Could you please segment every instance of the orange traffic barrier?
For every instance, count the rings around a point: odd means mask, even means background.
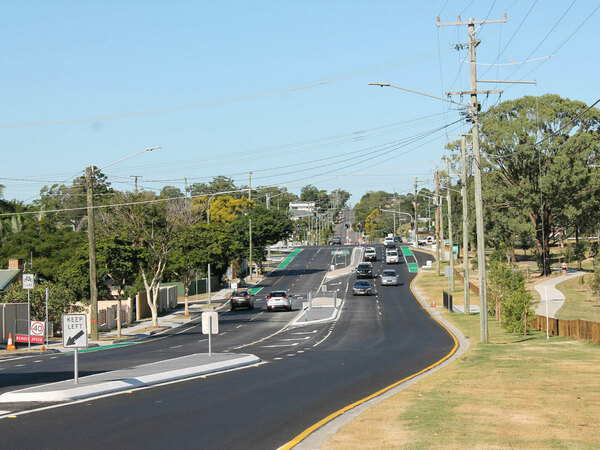
[[[16,346],[13,343],[12,337],[12,333],[9,333],[9,335],[7,343],[7,350],[16,350]]]

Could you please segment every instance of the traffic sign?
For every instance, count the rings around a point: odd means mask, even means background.
[[[202,334],[218,334],[219,330],[218,329],[218,313],[215,311],[202,312]]]
[[[65,314],[63,317],[62,324],[63,346],[65,348],[88,348],[87,325],[86,314]]]
[[[32,274],[23,274],[23,289],[34,289],[34,275]]]
[[[34,343],[43,344],[44,340],[44,336],[45,326],[44,322],[38,321],[32,321],[30,328],[31,342]]]
[[[331,255],[347,255],[349,254],[349,250],[333,250],[332,252],[331,250]]]

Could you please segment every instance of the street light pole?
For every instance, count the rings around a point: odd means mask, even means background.
[[[87,210],[88,222],[88,244],[89,254],[90,298],[90,335],[92,340],[98,340],[98,293],[97,286],[95,232],[94,207],[93,194],[93,181],[94,173],[100,171],[105,168],[146,152],[161,148],[162,147],[150,147],[110,163],[98,169],[94,169],[90,166],[86,167]]]

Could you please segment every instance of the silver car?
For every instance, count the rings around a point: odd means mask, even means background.
[[[381,277],[381,282],[382,286],[388,285],[389,286],[397,286],[398,284],[398,277],[395,270],[387,269],[382,272]]]

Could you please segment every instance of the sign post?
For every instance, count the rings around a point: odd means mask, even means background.
[[[28,324],[28,351],[32,350],[31,349],[31,326],[30,303],[30,292],[34,287],[34,274],[23,274],[23,280],[22,284],[24,289],[27,289],[28,319],[27,326]]]
[[[218,313],[215,311],[208,311],[202,313],[202,334],[208,334],[209,352],[209,356],[212,356],[212,349],[211,334],[218,334]]]
[[[62,324],[63,346],[65,348],[74,348],[74,380],[75,384],[78,384],[78,348],[88,348],[87,321],[86,314],[65,314],[63,317]]]

